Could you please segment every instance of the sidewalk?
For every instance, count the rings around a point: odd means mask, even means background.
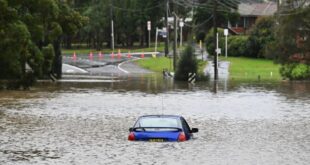
[[[209,57],[209,56],[205,49],[203,49],[201,50],[197,45],[195,48],[195,54],[197,59],[201,59],[205,61],[208,61],[208,63],[205,69],[204,68],[204,73],[212,78],[214,77],[214,63],[212,57]],[[226,61],[220,61],[219,59],[218,64],[218,74],[219,79],[228,79],[229,77],[229,70],[230,62]]]
[[[226,61],[219,61],[218,64],[218,75],[219,79],[228,79],[229,77],[229,70],[230,62]],[[209,76],[211,77],[209,78],[214,78],[214,64],[213,60],[208,60],[208,63],[205,69],[204,70],[205,74]]]

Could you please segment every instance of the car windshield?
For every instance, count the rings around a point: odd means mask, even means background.
[[[136,125],[136,127],[165,127],[180,128],[180,125],[177,119],[175,118],[158,118],[152,117],[148,117],[146,118],[141,118]]]

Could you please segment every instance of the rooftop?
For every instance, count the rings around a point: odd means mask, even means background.
[[[238,12],[239,12],[241,16],[270,16],[274,14],[277,10],[277,4],[274,2],[267,2],[263,3],[243,3],[239,4],[238,8]]]

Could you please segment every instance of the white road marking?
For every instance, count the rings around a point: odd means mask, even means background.
[[[66,71],[69,70],[69,71],[76,70],[77,70],[83,73],[89,73],[85,70],[80,68],[67,64],[64,64],[62,65],[68,68],[71,68],[66,70]]]
[[[126,70],[121,68],[121,64],[122,65],[128,62],[134,61],[140,59],[140,58],[133,57],[133,59],[126,61],[123,62],[118,64],[118,69],[127,74],[131,73],[130,72]]]

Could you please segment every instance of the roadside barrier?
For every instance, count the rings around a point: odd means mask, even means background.
[[[118,50],[118,56],[117,56],[119,60],[121,57],[121,52],[119,48]]]
[[[101,58],[102,58],[102,54],[101,50],[98,54],[98,57]]]
[[[92,60],[93,60],[93,53],[91,51],[89,54],[89,59]]]
[[[188,83],[194,84],[196,80],[196,73],[190,73],[192,72],[188,73]]]
[[[72,58],[74,60],[76,60],[77,57],[75,52],[74,51]]]
[[[131,55],[130,50],[127,55],[127,58],[131,58]]]

